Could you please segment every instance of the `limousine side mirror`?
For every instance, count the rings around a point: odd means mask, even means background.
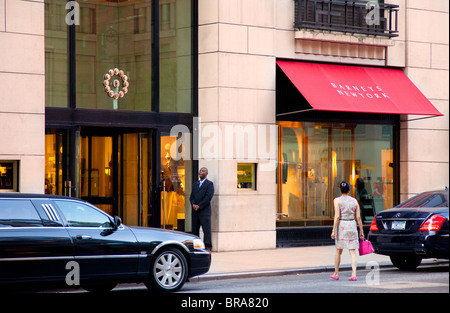
[[[117,216],[115,216],[114,219],[114,228],[116,229],[120,228],[119,227],[122,223],[121,218]]]

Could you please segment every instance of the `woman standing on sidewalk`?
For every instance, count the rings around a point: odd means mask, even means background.
[[[358,233],[355,218],[356,218],[360,231],[359,239],[363,240],[364,236],[360,214],[360,208],[356,199],[349,195],[351,187],[347,181],[342,181],[340,184],[341,196],[334,199],[334,208],[335,212],[333,229],[330,237],[335,240],[336,253],[335,258],[335,272],[329,276],[333,279],[339,280],[339,269],[343,248],[348,249],[351,257],[352,275],[349,279],[351,281],[356,281],[356,269],[357,265],[356,254],[356,249],[359,248]]]

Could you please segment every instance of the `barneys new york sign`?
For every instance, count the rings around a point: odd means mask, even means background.
[[[344,96],[365,99],[385,99],[389,97],[383,90],[380,86],[361,86],[342,84],[331,82],[331,86],[335,89],[339,96]]]

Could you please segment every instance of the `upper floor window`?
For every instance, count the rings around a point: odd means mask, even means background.
[[[355,1],[333,0],[295,0],[295,23],[294,27],[298,29],[310,29],[362,34],[378,36],[393,37],[398,36],[398,5],[385,4],[383,0],[363,0]]]
[[[186,113],[192,112],[192,8],[192,0],[79,0],[75,1],[57,0],[45,0],[46,97],[46,107],[67,107],[89,109]]]

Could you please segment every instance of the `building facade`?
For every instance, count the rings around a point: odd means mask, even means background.
[[[60,194],[86,199],[112,215],[120,215],[127,225],[149,226],[190,231],[190,189],[200,167],[206,166],[215,185],[212,221],[213,251],[275,248],[283,245],[328,244],[333,214],[332,202],[340,180],[348,180],[353,186],[353,194],[365,208],[365,222],[369,224],[374,213],[391,207],[419,192],[449,185],[449,82],[448,1],[359,1],[355,2],[310,0],[82,0],[76,1],[52,0],[34,1],[0,0],[0,74],[5,88],[0,104],[0,191]],[[362,81],[351,85],[345,82],[357,76]],[[330,79],[326,88],[319,87],[320,79]],[[355,102],[346,106],[340,102],[345,98]]]
[[[226,157],[226,147],[199,163],[208,166],[218,187],[215,197],[216,213],[213,219],[213,237],[218,250],[271,248],[296,244],[321,244],[328,241],[333,214],[331,204],[340,179],[349,180],[354,187],[353,195],[358,197],[363,185],[376,211],[386,209],[423,190],[448,185],[448,37],[448,2],[441,1],[379,1],[381,31],[359,21],[374,12],[370,6],[363,18],[361,13],[368,1],[346,4],[342,1],[320,1],[266,0],[204,0],[199,2],[199,115],[204,129],[218,128],[219,140],[227,142],[227,128],[243,129],[243,141],[256,132],[256,143],[264,146],[251,156]],[[310,110],[304,98],[278,65],[280,61],[316,64],[355,65],[366,68],[401,69],[444,116],[403,114],[363,113]],[[256,190],[239,188],[239,176],[235,172],[241,162],[257,164]],[[270,141],[269,129],[272,125],[278,128],[275,153],[261,137]],[[265,166],[272,159],[278,163],[276,169]],[[208,139],[212,137],[210,130],[201,134]],[[273,152],[269,156],[259,151]]]
[[[5,87],[0,106],[0,167],[1,177],[0,190],[16,191],[21,190],[28,192],[43,192],[44,154],[45,100],[44,29],[44,8],[43,3],[20,1],[2,1],[0,3],[0,59],[0,75]]]

